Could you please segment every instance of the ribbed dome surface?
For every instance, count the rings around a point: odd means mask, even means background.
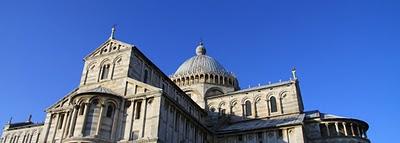
[[[213,58],[206,55],[197,55],[185,61],[177,70],[174,75],[186,75],[200,73],[213,73],[224,74],[228,74],[228,73],[223,66],[214,59]]]
[[[179,76],[197,74],[207,73],[211,73],[223,75],[232,75],[231,73],[227,72],[223,66],[213,58],[209,56],[205,55],[206,54],[206,50],[202,42],[197,46],[196,51],[196,55],[189,59],[184,62],[177,70],[174,75],[175,76]]]

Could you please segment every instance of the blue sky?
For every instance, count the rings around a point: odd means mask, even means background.
[[[49,106],[78,85],[83,65],[83,57],[107,39],[112,25],[117,24],[116,36],[119,40],[134,44],[168,75],[172,74],[184,60],[194,55],[194,49],[199,40],[203,39],[209,55],[215,58],[229,70],[236,74],[242,88],[283,80],[289,79],[291,67],[296,66],[301,85],[301,89],[306,110],[314,110],[362,119],[370,124],[369,137],[373,142],[388,142],[397,135],[399,117],[399,88],[400,18],[400,1],[378,0],[371,1],[363,0],[346,0],[324,1],[319,0],[243,1],[212,0],[196,1],[110,1],[90,0],[82,1],[74,0],[59,2],[51,1],[31,1],[7,0],[2,2],[0,12],[0,50],[0,60],[3,64],[0,69],[0,124],[5,124],[11,116],[16,121],[25,121],[29,114],[33,114],[33,121],[43,122],[44,118],[44,109]]]

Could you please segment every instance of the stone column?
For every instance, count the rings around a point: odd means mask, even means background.
[[[69,116],[70,116],[69,113],[70,112],[66,112],[64,115],[62,129],[61,135],[61,139],[64,138],[64,135],[67,128],[67,124]]]
[[[26,138],[26,134],[25,133],[22,139],[22,143],[24,143]]]
[[[340,135],[338,126],[338,122],[335,122],[336,135],[339,136]]]
[[[359,125],[358,127],[357,125],[357,129],[359,137],[363,136],[361,135],[362,133],[360,131]]]
[[[123,134],[123,127],[122,129],[123,125],[122,124],[125,117],[125,112],[126,102],[124,99],[120,105],[120,111],[118,115],[118,121],[116,125],[117,130],[118,129],[116,133],[116,139],[119,140],[124,136],[122,136]],[[125,120],[125,126],[126,124],[126,118]]]
[[[352,136],[355,136],[353,123],[350,123],[351,130],[352,132]]]
[[[128,109],[127,110],[128,115],[126,121],[126,125],[124,133],[124,140],[129,140],[131,139],[132,129],[133,124],[134,112],[135,106],[134,101],[130,101],[130,105]]]
[[[284,114],[283,107],[283,103],[282,102],[283,98],[281,97],[279,98],[280,106],[281,114]]]
[[[230,108],[230,112],[229,115],[232,116],[233,112],[233,107],[235,106],[231,105],[228,107]]]
[[[68,113],[68,118],[66,120],[66,126],[64,128],[64,134],[62,136],[64,137],[62,138],[67,137],[68,137],[69,129],[71,122],[72,117],[73,113],[72,115],[73,108],[72,111],[70,110],[66,113]]]
[[[247,117],[245,115],[245,110],[244,106],[245,108],[244,104],[240,104],[242,105],[242,118],[243,118]]]
[[[31,143],[32,142],[33,134],[34,134],[33,131],[31,135],[30,135],[28,143]]]
[[[345,135],[346,136],[348,136],[346,124],[345,122],[342,122],[343,127]]]
[[[114,78],[113,75],[114,77],[115,64],[116,66],[115,62],[113,62],[112,67],[110,79],[112,80]]]
[[[327,131],[327,135],[330,136],[331,136],[330,133],[329,127],[328,123],[325,123],[325,126]]]
[[[7,136],[6,135],[2,141],[4,141],[1,143],[6,143],[8,135]]]
[[[47,113],[46,118],[45,124],[43,128],[43,133],[40,138],[40,142],[46,142],[48,137],[49,132],[51,124],[52,124],[52,115],[51,113]],[[38,138],[37,140],[39,140],[39,135]]]
[[[128,138],[129,140],[132,139],[133,121],[134,123],[135,119],[134,121],[135,112],[136,102],[132,101],[131,102],[131,107],[130,105],[131,111],[130,110],[131,115],[126,119],[129,119],[130,123],[129,122],[129,127]],[[168,113],[168,108],[167,111]]]
[[[80,134],[78,135],[83,136],[85,130],[85,126],[87,118],[87,113],[89,109],[90,108],[89,103],[84,103],[85,109],[83,115],[83,119],[81,127],[81,131],[79,132]]]
[[[291,130],[290,129],[286,129],[286,137],[287,143],[290,143],[290,137],[291,139],[290,134]]]
[[[51,142],[54,142],[54,140],[58,130],[59,122],[60,118],[59,118],[61,113],[56,113],[56,123],[54,129],[53,136],[51,140]]]
[[[144,105],[142,102],[142,108],[143,106],[142,110],[143,108],[143,118],[142,119],[143,123],[142,126],[143,124],[142,131],[142,137],[144,137],[145,133],[146,118],[147,110],[147,99],[143,99]]]
[[[77,110],[77,106],[76,108],[74,105],[71,119],[70,123],[71,122],[69,126],[69,130],[68,134],[69,133],[68,137],[72,137],[74,133],[74,130],[77,118],[78,111],[79,107]]]
[[[254,101],[254,108],[252,112],[253,112],[253,117],[257,117],[258,116],[257,113],[257,106],[256,108],[257,101]]]
[[[105,105],[100,103],[99,102],[100,106],[100,112],[97,126],[95,136],[98,136],[100,134],[102,122],[104,114],[104,109]]]
[[[267,102],[267,106],[268,116],[270,116],[270,109],[269,104],[270,106],[269,101],[270,100],[266,100]]]
[[[118,116],[121,111],[119,110],[122,108],[115,108],[115,112],[114,112],[112,125],[111,134],[111,140],[113,141],[115,140],[116,132],[116,128],[117,130],[116,126],[118,121]]]
[[[20,135],[18,135],[16,139],[16,142],[18,143],[19,141]]]

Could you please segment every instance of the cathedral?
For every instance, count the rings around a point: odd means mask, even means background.
[[[3,132],[0,139],[0,143],[340,143],[371,143],[367,136],[368,124],[362,120],[325,113],[316,110],[304,111],[299,81],[296,75],[296,69],[292,70],[290,79],[274,83],[241,89],[235,75],[227,70],[217,60],[207,55],[206,46],[201,42],[195,48],[194,56],[188,59],[181,64],[173,75],[168,76],[143,54],[137,46],[120,41],[114,37],[115,29],[113,28],[110,37],[96,49],[84,58],[84,65],[79,85],[45,110],[46,116],[43,123],[35,123],[30,120],[19,122],[10,121],[4,125]]]

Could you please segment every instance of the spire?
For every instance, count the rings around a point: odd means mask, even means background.
[[[196,49],[196,55],[205,55],[206,54],[206,50],[204,46],[204,44],[202,40],[201,39]]]
[[[112,28],[111,34],[109,38],[110,39],[114,39],[116,37],[114,37],[116,29],[115,28],[116,25],[113,25]]]
[[[296,68],[294,66],[292,69],[292,77],[295,81],[297,79],[296,70]]]

